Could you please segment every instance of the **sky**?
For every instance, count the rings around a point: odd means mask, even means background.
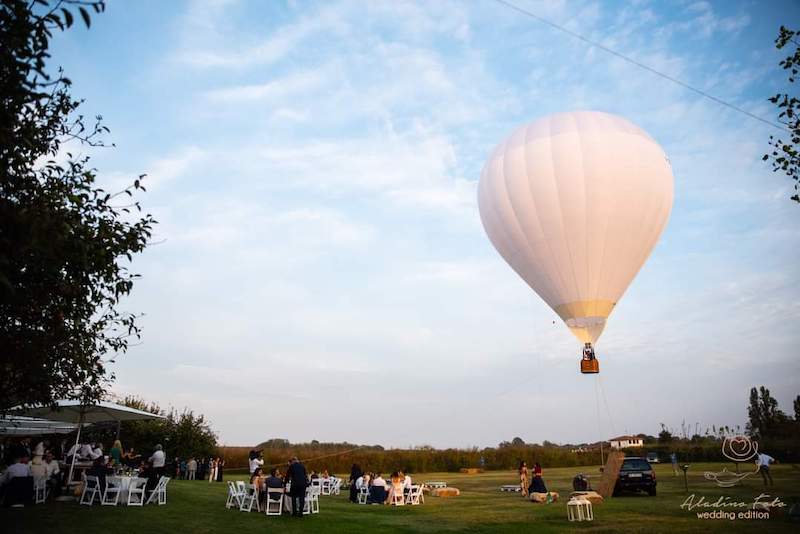
[[[251,445],[270,438],[447,447],[490,446],[517,436],[528,442],[586,443],[626,433],[658,433],[661,423],[672,429],[745,425],[749,387],[767,385],[786,412],[800,390],[798,261],[800,257],[799,206],[789,200],[792,182],[760,160],[773,129],[492,1],[170,2],[112,0],[88,30],[80,26],[54,39],[51,67],[62,64],[87,115],[102,114],[116,148],[88,150],[103,186],[117,191],[145,172],[143,206],[158,219],[154,245],[134,260],[132,269],[142,275],[122,309],[142,313],[143,341],[116,360],[114,392],[205,414],[225,445]],[[483,232],[477,209],[476,184],[488,155],[516,126],[555,112],[585,109],[620,114],[646,130],[668,153],[675,177],[675,201],[670,221],[652,255],[617,306],[597,347],[603,371],[598,378],[578,373],[579,345],[556,315],[500,258]],[[774,121],[776,112],[766,98],[787,86],[773,42],[780,24],[800,27],[800,9],[795,2],[512,1],[517,5],[757,115]]]

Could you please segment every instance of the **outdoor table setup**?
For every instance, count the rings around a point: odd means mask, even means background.
[[[447,488],[447,483],[442,481],[429,481],[431,482],[426,482],[423,484],[431,489]]]

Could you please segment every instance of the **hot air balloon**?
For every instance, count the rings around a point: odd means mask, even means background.
[[[584,344],[580,371],[595,374],[600,370],[594,347],[613,309],[652,251],[668,220],[673,201],[673,178],[669,161],[661,147],[643,130],[625,118],[602,112],[581,111],[553,114],[517,128],[494,150],[483,169],[478,188],[478,198],[481,221],[490,240],[498,252],[518,274],[561,318],[579,341]]]

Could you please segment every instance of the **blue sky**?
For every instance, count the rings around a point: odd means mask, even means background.
[[[760,161],[772,129],[488,0],[469,2],[112,2],[88,32],[81,27],[55,39],[53,65],[63,64],[88,114],[102,113],[118,148],[91,152],[105,185],[116,188],[147,172],[145,205],[159,221],[156,244],[134,262],[142,277],[125,309],[143,312],[144,341],[117,362],[115,391],[207,414],[224,443],[248,445],[270,437],[434,446],[492,445],[518,435],[527,441],[583,442],[628,432],[656,433],[660,425],[744,425],[749,386],[769,386],[787,412],[800,389],[797,349],[800,294],[797,284],[799,208],[788,200],[791,184]],[[476,184],[486,157],[515,126],[553,112],[590,108],[620,114],[641,126],[661,144],[671,159],[677,185],[672,218],[658,246],[616,309],[598,346],[607,405],[597,410],[595,379],[577,373],[579,348],[559,319],[505,264],[486,239],[477,213]],[[775,117],[766,98],[786,85],[773,42],[780,24],[798,26],[800,11],[794,2],[619,2],[514,0],[517,4],[763,117]]]

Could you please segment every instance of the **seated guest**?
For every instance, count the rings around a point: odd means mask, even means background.
[[[139,472],[139,478],[146,478],[148,481],[146,485],[146,491],[151,492],[157,485],[159,480],[159,476],[156,470],[153,465],[152,461],[148,460],[148,461],[142,463]]]
[[[130,448],[123,453],[121,458],[123,464],[131,468],[137,468],[140,463],[140,456],[136,454],[134,448]]]
[[[312,471],[309,478],[312,480],[320,478],[318,473],[314,470],[312,470]]]
[[[321,478],[326,479],[330,478],[330,475],[328,470],[326,468],[322,473]]]
[[[263,498],[265,503],[266,502],[269,491],[279,490],[283,490],[285,486],[284,480],[280,477],[280,473],[277,468],[273,468],[270,472],[270,475],[265,479],[264,483],[265,489]],[[275,500],[279,500],[279,495],[273,494],[272,498]]]
[[[45,477],[52,495],[56,496],[60,493],[61,487],[61,474],[59,462],[55,460],[52,451],[46,451],[44,462],[45,470]]]
[[[259,490],[262,488],[266,478],[263,473],[263,469],[261,467],[257,467],[250,477],[250,483],[256,486]]]
[[[101,491],[105,491],[106,485],[106,477],[113,474],[113,470],[107,466],[103,457],[102,456],[95,459],[92,466],[86,472],[86,476],[96,476],[98,479],[98,485]]]
[[[33,479],[30,466],[28,453],[24,449],[20,448],[17,453],[14,463],[8,466],[6,470],[0,478],[0,499],[6,506],[30,504],[33,500]]]
[[[542,469],[540,464],[536,462],[533,468],[533,477],[531,483],[529,487],[529,493],[547,493],[546,487],[542,477]]]
[[[402,473],[400,473],[403,478],[403,482],[404,492],[408,492],[411,488],[412,484],[412,480],[410,476],[406,473],[400,472]]]
[[[386,485],[386,481],[382,478],[380,473],[377,473],[371,483],[367,504],[381,504],[385,502],[387,497]]]
[[[29,456],[24,452],[20,451],[19,455],[12,464],[8,466],[6,470],[0,478],[0,487],[8,483],[13,479],[19,477],[32,477],[31,467],[29,464]]]
[[[275,489],[284,487],[284,482],[280,475],[278,468],[274,468],[270,471],[270,475],[266,478],[265,482],[266,488],[271,488]]]
[[[395,471],[391,476],[391,485],[389,489],[388,493],[386,497],[386,503],[389,505],[394,494],[403,494],[403,484],[404,480],[399,472]]]

